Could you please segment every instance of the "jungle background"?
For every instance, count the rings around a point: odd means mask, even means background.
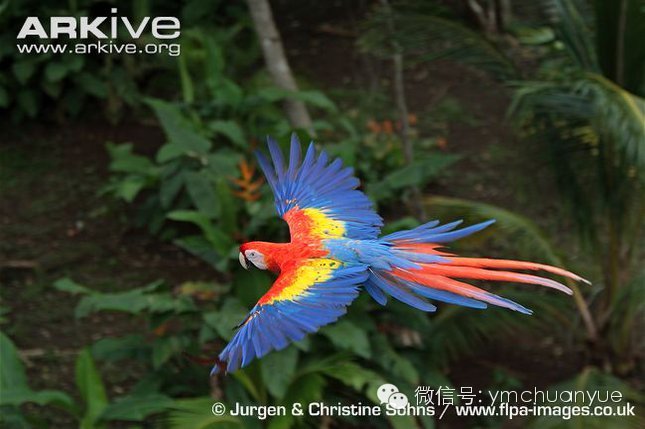
[[[4,1],[0,1],[0,422],[7,428],[208,428],[212,427],[581,428],[642,427],[645,281],[642,240],[645,125],[645,1],[547,0],[326,1],[298,0],[245,1]],[[271,284],[271,276],[257,270],[244,271],[237,262],[237,246],[248,239],[287,240],[287,226],[275,216],[272,197],[253,158],[270,134],[286,145],[292,131],[354,166],[365,190],[386,220],[386,232],[413,227],[429,219],[477,221],[495,217],[495,226],[449,247],[461,254],[533,260],[564,267],[589,279],[593,286],[570,284],[574,297],[521,285],[494,285],[494,290],[535,310],[533,317],[494,308],[482,311],[441,304],[437,313],[423,314],[391,299],[385,308],[362,296],[343,319],[281,352],[273,353],[234,374],[209,378],[210,366],[250,307]],[[377,403],[376,386],[392,382],[412,398],[416,385],[483,390],[620,390],[641,417],[515,418],[400,417],[383,419],[279,417],[264,421],[211,414],[212,403],[283,404],[321,400],[327,403]],[[27,16],[109,16],[113,6],[137,23],[145,16],[177,16],[181,22],[181,55],[109,55],[19,54],[15,38]],[[276,62],[288,60],[287,74],[276,73]],[[273,49],[263,50],[259,38],[270,38]],[[154,42],[147,31],[135,44]]]

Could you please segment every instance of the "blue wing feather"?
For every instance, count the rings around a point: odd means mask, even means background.
[[[262,154],[257,154],[259,164],[274,194],[276,208],[281,218],[294,207],[301,209],[311,208],[320,209],[329,217],[344,224],[346,237],[356,239],[373,239],[377,237],[383,224],[382,218],[374,211],[372,203],[363,192],[356,189],[360,184],[359,180],[355,177],[352,168],[344,168],[341,159],[335,159],[330,163],[326,151],[320,151],[317,157],[313,142],[309,145],[303,161],[299,142],[295,133],[291,139],[289,166],[285,168],[285,162],[280,147],[274,139],[267,138],[271,162]]]
[[[340,265],[328,280],[312,285],[298,295],[288,300],[276,300],[269,304],[257,304],[229,343],[219,356],[219,360],[225,363],[229,373],[249,364],[253,359],[261,357],[273,350],[281,350],[291,342],[301,340],[306,334],[317,331],[320,327],[335,321],[346,312],[346,308],[358,295],[358,287],[368,278],[367,265],[344,266]],[[221,369],[216,365],[210,373],[216,373]]]

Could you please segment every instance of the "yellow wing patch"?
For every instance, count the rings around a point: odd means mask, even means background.
[[[263,304],[271,304],[275,301],[292,300],[305,292],[311,286],[322,283],[328,280],[332,277],[334,271],[341,266],[341,262],[331,259],[310,259],[303,264],[298,266],[294,269],[287,272],[283,272],[273,288],[264,295],[260,301]]]
[[[301,210],[305,215],[310,218],[311,222],[310,227],[310,234],[325,238],[339,238],[344,236],[345,230],[344,222],[332,219],[320,210],[315,208],[308,208]]]

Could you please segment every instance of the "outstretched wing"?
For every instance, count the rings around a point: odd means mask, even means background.
[[[368,278],[367,266],[359,265],[347,266],[335,259],[306,259],[298,261],[283,271],[273,285],[254,307],[240,326],[238,331],[228,345],[219,355],[219,364],[214,367],[211,373],[216,373],[225,367],[226,371],[231,372],[245,366],[255,358],[259,358],[273,350],[281,350],[294,341],[299,341],[308,333],[315,332],[321,327],[335,321],[346,312],[346,308],[358,295],[358,286]]]
[[[327,154],[322,150],[317,157],[313,142],[309,146],[304,158],[301,163],[301,147],[297,137],[294,133],[291,139],[290,155],[288,168],[285,164],[282,152],[276,141],[268,137],[268,145],[272,162],[260,153],[257,154],[260,165],[274,194],[276,207],[279,215],[289,224],[292,241],[329,238],[376,239],[383,224],[382,219],[374,210],[371,202],[364,193],[356,189],[361,182],[354,176],[352,168],[344,168],[340,158],[329,162]]]

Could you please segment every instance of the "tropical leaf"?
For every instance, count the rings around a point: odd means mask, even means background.
[[[211,409],[216,401],[210,398],[196,398],[177,400],[169,407],[170,410],[166,419],[170,429],[204,429],[223,428],[244,427],[242,421],[236,417],[231,416],[226,413],[218,417],[212,413]]]
[[[398,5],[391,11],[386,8],[379,8],[365,23],[366,30],[358,40],[359,47],[368,52],[389,58],[396,49],[421,61],[427,61],[445,58],[452,59],[489,72],[498,78],[507,79],[517,75],[514,64],[497,47],[478,32],[470,29],[453,18],[443,16],[436,9],[408,10]]]
[[[556,266],[566,268],[565,260],[556,251],[550,240],[542,230],[531,220],[516,213],[492,205],[460,199],[445,197],[431,197],[425,200],[431,209],[441,208],[464,213],[470,213],[481,219],[496,219],[495,227],[507,237],[511,237],[518,249],[523,249],[528,253],[541,258],[545,263]],[[587,335],[592,338],[596,336],[597,330],[588,306],[578,284],[566,278],[565,283],[572,289],[575,303],[587,331]],[[555,307],[547,305],[547,308],[551,308],[551,312],[555,311]],[[541,295],[544,299],[548,299],[546,295]],[[500,313],[503,317],[507,313]],[[535,299],[530,300],[535,303]]]
[[[521,215],[497,206],[456,198],[437,196],[432,196],[425,200],[429,211],[443,210],[460,217],[466,215],[474,216],[477,220],[495,219],[496,223],[493,227],[499,230],[506,236],[512,236],[522,249],[530,249],[533,255],[542,258],[546,263],[558,266],[564,266],[563,260],[556,251],[545,233],[531,220]]]
[[[571,59],[579,68],[596,73],[600,71],[598,63],[590,25],[587,18],[590,14],[585,12],[582,2],[578,0],[542,0],[547,12],[550,16],[556,32],[556,36],[563,44]]]
[[[101,415],[101,419],[107,421],[119,420],[122,421],[143,421],[152,414],[160,413],[165,411],[173,404],[173,400],[167,396],[157,393],[142,395],[130,395],[118,398],[107,406]]]
[[[4,333],[0,332],[0,406],[19,406],[26,403],[34,403],[40,405],[55,405],[70,412],[75,412],[76,407],[73,401],[66,393],[56,390],[48,390],[34,391],[29,387],[24,366],[19,356],[18,351],[14,344]]]
[[[621,88],[601,75],[593,73],[583,73],[565,81],[520,82],[515,85],[517,89],[510,112],[521,120],[530,120],[537,114],[551,115],[561,120],[584,121],[590,124],[598,136],[605,136],[615,145],[609,148],[615,150],[623,162],[641,170],[645,169],[645,150],[643,146],[645,139],[645,100]],[[593,150],[593,145],[587,148]]]
[[[635,416],[621,415],[617,414],[612,416],[576,416],[566,419],[559,417],[542,417],[536,418],[529,422],[527,427],[533,429],[576,429],[580,428],[599,429],[611,428],[620,429],[631,429],[642,428],[645,424],[645,420],[642,416],[642,409],[643,397],[625,382],[593,367],[587,367],[578,375],[571,379],[551,387],[552,392],[574,391],[593,392],[620,392],[622,397],[620,402],[603,403],[602,405],[618,408],[627,406],[628,402],[635,407]],[[549,407],[568,407],[590,405],[576,400],[575,403],[559,401],[545,404]]]
[[[80,423],[80,429],[94,429],[105,426],[99,424],[101,415],[108,405],[108,400],[104,385],[99,373],[94,363],[90,350],[87,348],[81,351],[76,362],[76,384],[81,397],[85,404],[85,411]]]

